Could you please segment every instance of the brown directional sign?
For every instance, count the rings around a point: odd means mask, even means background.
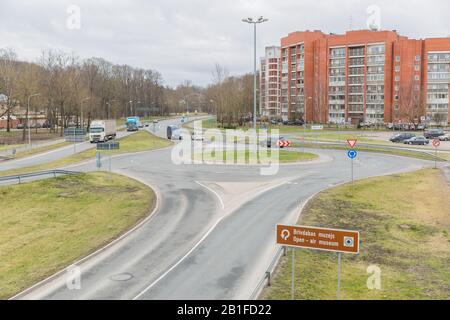
[[[359,231],[342,230],[305,226],[283,225],[277,225],[277,243],[281,245],[306,248],[329,251],[358,254],[359,252]]]

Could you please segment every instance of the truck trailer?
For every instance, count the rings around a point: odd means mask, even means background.
[[[91,143],[104,142],[115,138],[117,133],[116,128],[116,120],[95,120],[91,122],[89,130],[89,138]]]

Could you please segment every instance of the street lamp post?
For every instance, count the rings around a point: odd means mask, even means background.
[[[107,119],[109,119],[111,115],[111,105],[110,105],[111,103],[117,101],[114,99],[112,100],[110,100],[106,102],[107,107],[108,105],[107,115]]]
[[[84,128],[83,110],[83,102],[86,101],[90,100],[90,97],[88,97],[83,99],[82,98],[80,105],[80,118],[81,128]]]
[[[29,148],[31,151],[31,126],[29,124],[29,118],[30,102],[31,98],[36,96],[40,96],[42,94],[38,93],[34,93],[36,94],[33,94],[28,97],[27,112],[27,117],[26,121],[28,129],[28,138]]]
[[[257,104],[256,99],[257,99],[256,94],[257,79],[256,70],[257,69],[256,64],[257,59],[256,54],[256,28],[257,24],[260,24],[265,22],[269,20],[267,19],[266,19],[261,16],[257,20],[252,18],[246,18],[241,20],[246,23],[253,24],[254,30],[254,85],[253,92],[254,96],[253,109],[253,126],[256,131],[256,106]]]

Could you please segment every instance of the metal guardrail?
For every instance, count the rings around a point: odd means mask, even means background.
[[[49,170],[47,171],[35,172],[8,176],[0,177],[0,182],[17,180],[20,184],[24,179],[32,177],[43,176],[47,175],[52,176],[56,178],[57,175],[63,175],[76,174],[81,172],[62,170]]]
[[[252,293],[250,297],[250,300],[256,300],[261,293],[265,286],[270,286],[271,280],[272,275],[281,257],[286,255],[286,247],[281,247],[276,253],[265,272],[263,277],[258,283],[258,284]]]

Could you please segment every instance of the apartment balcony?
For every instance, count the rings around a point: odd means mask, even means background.
[[[345,81],[338,81],[334,82],[329,82],[329,86],[344,86],[346,85]]]
[[[331,104],[335,105],[333,104],[338,104],[340,105],[345,104],[345,99],[341,100],[328,100],[328,101],[331,106]]]
[[[428,98],[427,103],[432,104],[447,104],[449,103],[449,99],[447,98],[443,98],[445,99],[429,99]]]

